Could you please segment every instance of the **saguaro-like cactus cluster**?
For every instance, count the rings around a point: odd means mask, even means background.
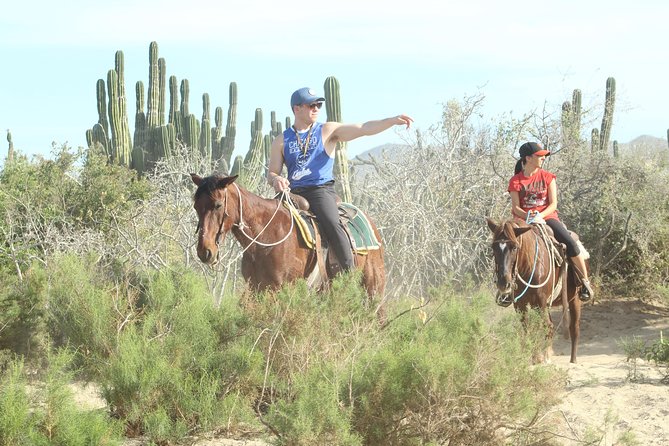
[[[189,110],[189,86],[187,78],[182,80],[179,91],[176,76],[169,77],[169,104],[168,123],[165,122],[167,76],[165,59],[158,57],[158,44],[152,41],[149,48],[149,72],[148,91],[145,97],[144,84],[140,81],[135,84],[136,106],[134,136],[130,138],[123,73],[123,53],[117,50],[115,68],[108,72],[106,85],[103,79],[98,80],[96,85],[97,95],[98,122],[86,132],[88,147],[99,146],[107,155],[110,162],[130,166],[140,173],[160,159],[171,156],[180,145],[193,150],[197,150],[214,165],[220,159],[226,158],[227,164],[234,149],[237,95],[236,83],[230,83],[230,106],[225,136],[221,135],[219,122],[219,130],[210,126],[208,93],[204,93],[202,123]],[[218,152],[212,152],[215,146]]]
[[[135,107],[134,134],[130,136],[124,81],[123,53],[117,50],[115,68],[108,71],[107,80],[99,79],[96,86],[98,121],[86,134],[89,147],[97,146],[106,153],[109,162],[129,166],[141,173],[150,168],[159,160],[173,156],[182,147],[192,151],[211,163],[212,168],[224,171],[231,165],[230,173],[240,175],[240,181],[251,189],[258,189],[262,184],[267,168],[272,139],[282,134],[282,124],[277,120],[275,111],[271,113],[271,128],[269,134],[263,135],[263,113],[260,108],[256,109],[255,118],[251,123],[251,140],[246,156],[237,156],[231,166],[232,157],[235,147],[238,95],[237,83],[231,82],[229,88],[229,104],[225,129],[223,134],[223,108],[216,106],[212,125],[210,112],[211,106],[208,92],[202,95],[202,116],[200,121],[189,110],[190,87],[188,79],[182,79],[180,83],[175,76],[167,77],[166,61],[158,56],[158,44],[152,41],[149,47],[149,72],[147,89],[141,80],[135,83]],[[335,173],[342,198],[347,201],[351,201],[348,160],[345,143],[339,143],[336,148],[336,160]],[[325,80],[327,120],[341,122],[340,88],[337,79],[331,76]],[[291,118],[286,116],[285,129],[291,126]]]

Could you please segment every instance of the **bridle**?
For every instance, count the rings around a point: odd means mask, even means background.
[[[270,225],[274,219],[282,205],[282,202],[287,202],[289,207],[296,208],[290,197],[289,190],[284,190],[278,201],[278,205],[270,219],[254,238],[245,232],[245,228],[248,228],[243,219],[243,204],[241,191],[235,182],[231,184],[237,189],[239,204],[239,221],[231,226],[237,227],[240,233],[250,240],[249,244],[243,248],[239,255],[233,261],[243,254],[248,249],[255,244],[264,247],[274,247],[286,241],[293,231],[294,225],[294,219],[291,214],[291,223],[289,231],[282,239],[272,243],[264,243],[257,240]],[[224,207],[223,216],[217,233],[215,238],[215,242],[217,247],[217,259],[220,255],[220,244],[223,233],[225,219],[230,216],[227,211],[228,193],[228,188],[224,187]],[[196,229],[196,233],[204,229],[199,219]]]
[[[541,288],[546,285],[553,275],[554,264],[555,260],[554,253],[544,229],[541,225],[537,225],[541,234],[541,237],[549,254],[549,272],[545,280],[541,284],[533,285],[532,280],[535,273],[539,255],[539,236],[534,232],[535,240],[535,252],[532,270],[529,278],[526,282],[518,271],[518,256],[521,251],[522,245],[522,238],[519,239],[515,257],[512,268],[512,278],[511,291],[509,294],[497,292],[496,301],[500,306],[507,306],[520,300],[529,289],[536,289]],[[510,299],[517,288],[518,281],[525,285],[524,290],[518,295]],[[493,244],[509,243],[511,245],[515,245],[515,242],[507,239],[493,241]],[[499,265],[495,261],[495,274],[498,276]]]

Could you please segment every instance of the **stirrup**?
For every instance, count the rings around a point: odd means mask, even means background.
[[[593,291],[590,283],[589,280],[581,279],[582,284],[581,289],[579,295],[580,300],[584,302],[588,301],[594,297],[594,291]]]

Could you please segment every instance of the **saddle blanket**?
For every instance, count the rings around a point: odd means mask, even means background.
[[[370,222],[362,211],[353,204],[341,202],[339,206],[340,219],[347,230],[351,241],[351,247],[355,253],[363,255],[372,250],[376,250],[380,248],[380,242],[377,238],[373,230]],[[290,206],[287,206],[303,239],[309,248],[316,249],[314,222],[317,222],[314,215],[310,212],[306,211],[302,211]]]

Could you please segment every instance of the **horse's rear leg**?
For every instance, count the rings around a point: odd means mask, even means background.
[[[570,363],[577,363],[577,357],[578,343],[580,335],[580,322],[582,307],[581,299],[577,295],[577,291],[575,274],[573,270],[569,270],[568,275],[568,282],[567,293],[570,319],[569,330],[571,341],[571,350]]]
[[[580,335],[581,300],[574,294],[570,296],[569,306],[570,320],[569,329],[571,341],[571,352],[570,363],[576,363],[577,352],[578,346],[578,342]]]
[[[373,254],[369,254],[362,267],[362,282],[369,300],[370,306],[374,306],[380,323],[383,325],[386,321],[385,302],[384,294],[385,290],[385,272],[382,257]]]

